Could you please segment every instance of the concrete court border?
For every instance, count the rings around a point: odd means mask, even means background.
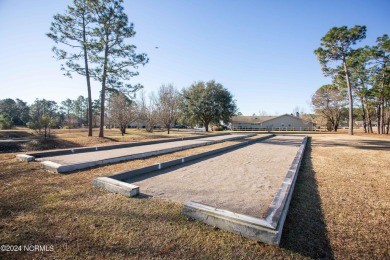
[[[132,154],[104,159],[79,163],[69,164],[60,164],[55,162],[49,161],[41,161],[41,167],[52,172],[59,173],[67,173],[78,170],[83,169],[120,162],[138,159],[142,159],[150,157],[184,150],[204,146],[206,146],[219,143],[241,139],[252,136],[257,134],[240,134],[236,135],[231,133],[232,138],[221,140],[217,140],[209,141],[205,143],[198,143],[181,146],[177,147],[151,151],[142,153]]]
[[[283,227],[293,192],[307,142],[307,136],[305,136],[289,169],[276,195],[267,210],[264,218],[258,218],[232,212],[191,201],[186,202],[183,207],[182,214],[205,223],[243,236],[255,240],[274,245],[279,245],[281,238]]]
[[[19,154],[15,157],[20,161],[28,162],[35,161],[36,158],[40,158],[44,157],[65,155],[77,153],[81,153],[99,151],[109,150],[147,145],[154,144],[172,142],[186,140],[192,140],[209,137],[228,135],[233,135],[233,133],[222,133],[221,134],[207,135],[201,135],[188,137],[167,139],[165,140],[160,140],[143,142],[139,142],[120,144],[111,145],[79,148],[71,149],[64,149],[52,151],[40,152],[36,152],[25,154]],[[234,133],[235,134],[249,134],[247,133]]]
[[[276,195],[267,210],[264,218],[258,218],[217,208],[191,201],[185,202],[181,213],[186,216],[203,222],[212,226],[238,234],[251,239],[273,245],[279,245],[285,220],[293,192],[307,142],[307,136],[305,136]],[[276,135],[272,134],[259,138],[246,141],[245,142],[194,155],[134,170],[121,172],[107,177],[101,177],[95,178],[92,182],[93,186],[130,197],[139,195],[139,186],[124,182],[124,180],[140,175],[160,170],[228,150],[248,145],[252,143],[270,138]]]
[[[270,138],[276,135],[272,134],[253,139],[247,140],[239,143],[209,151],[173,160],[168,161],[150,166],[145,167],[133,170],[120,172],[106,177],[101,177],[95,178],[92,182],[93,186],[105,189],[111,192],[116,193],[130,197],[135,196],[139,194],[139,187],[129,183],[125,182],[127,179],[144,174],[168,168],[169,167],[175,166],[205,157],[251,144],[256,142]]]

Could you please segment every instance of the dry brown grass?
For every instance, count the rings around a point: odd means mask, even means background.
[[[0,138],[6,139],[7,138],[19,138],[34,137],[35,133],[33,130],[25,128],[13,128],[15,129],[5,130],[0,130]]]
[[[338,258],[360,258],[369,259],[375,258],[382,259],[389,258],[390,232],[389,226],[390,212],[390,191],[389,187],[390,173],[390,141],[356,136],[338,135],[340,136],[321,136],[314,138],[312,144],[314,148],[311,156],[313,168],[313,173],[316,177],[324,220],[326,224],[329,238],[334,254]]]
[[[216,229],[196,221],[190,221],[180,213],[181,204],[147,197],[128,198],[91,187],[91,180],[96,177],[123,170],[136,168],[222,146],[227,144],[218,144],[142,160],[111,165],[77,172],[67,175],[60,175],[41,170],[38,163],[20,163],[15,160],[15,153],[0,154],[0,244],[19,245],[37,244],[54,246],[54,252],[1,252],[1,258],[13,259],[50,258],[68,259],[109,258],[117,259],[130,258],[173,258],[177,259],[232,258],[267,259],[284,258],[339,258],[383,259],[389,257],[389,195],[388,182],[390,173],[388,169],[390,142],[369,138],[340,135],[316,135],[312,136],[302,164],[283,233],[281,247],[264,245],[221,230]]]
[[[124,142],[139,142],[171,138],[179,138],[191,136],[199,134],[190,131],[190,130],[173,130],[168,135],[166,131],[158,130],[151,133],[141,129],[127,129],[127,132],[123,137],[118,129],[105,129],[105,138],[98,138],[99,129],[93,129],[93,137],[88,137],[88,129],[53,129],[50,136],[45,139],[42,135],[38,135],[35,131],[25,128],[16,128],[18,129],[6,130],[0,130],[0,148],[0,152],[21,152],[71,148],[106,145]],[[10,142],[4,143],[1,139],[13,139],[15,138],[21,138],[27,140],[27,142]],[[207,133],[210,135],[215,133]]]
[[[360,128],[354,129],[354,134],[355,136],[370,137],[378,139],[390,140],[390,135],[382,134],[377,134],[376,131],[377,131],[376,127],[373,127],[373,129],[374,133],[364,133],[364,129],[362,128]],[[348,129],[339,129],[337,132],[337,134],[348,134]]]

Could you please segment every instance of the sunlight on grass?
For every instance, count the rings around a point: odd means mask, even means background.
[[[260,259],[349,258],[385,259],[388,254],[389,232],[387,221],[390,217],[389,190],[386,183],[390,176],[387,170],[388,157],[381,149],[390,148],[390,142],[384,140],[365,146],[363,141],[368,137],[350,137],[345,135],[313,134],[300,171],[283,232],[281,247],[268,246],[189,219],[181,214],[181,204],[144,196],[128,198],[92,187],[91,182],[93,178],[125,170],[133,169],[231,144],[218,144],[155,157],[85,170],[66,175],[49,173],[41,169],[38,163],[23,163],[16,161],[13,153],[0,153],[0,178],[3,183],[0,187],[0,244],[51,244],[56,249],[52,252],[45,252],[44,258],[117,258],[168,258],[172,259],[205,258],[233,259],[240,258]],[[19,259],[27,257],[19,252],[4,252],[4,258]],[[42,258],[42,252],[28,252],[28,258]]]

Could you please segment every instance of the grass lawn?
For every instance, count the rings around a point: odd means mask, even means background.
[[[52,129],[50,137],[46,139],[41,135],[30,129],[24,128],[17,128],[10,130],[0,130],[0,152],[11,152],[30,151],[56,149],[71,148],[90,146],[96,146],[112,144],[120,142],[139,142],[146,141],[169,138],[180,138],[200,134],[194,132],[189,129],[173,129],[169,135],[166,131],[156,129],[154,132],[150,133],[142,129],[127,129],[126,133],[123,137],[120,133],[119,129],[105,129],[104,133],[106,137],[102,138],[97,137],[100,129],[94,128],[92,137],[88,137],[88,129]],[[5,139],[22,139],[27,141],[25,142],[1,142]],[[214,132],[208,134],[217,134],[222,132]]]
[[[15,153],[0,153],[0,245],[43,245],[52,246],[53,252],[0,252],[1,259],[47,258],[70,259],[107,258],[112,259],[135,258],[203,259],[208,258],[248,258],[252,259],[289,258],[385,259],[389,257],[390,231],[388,227],[390,216],[389,162],[390,140],[363,136],[350,136],[342,134],[312,134],[308,143],[284,228],[280,247],[265,245],[188,219],[181,215],[181,204],[144,196],[129,198],[92,187],[91,179],[118,171],[136,168],[227,145],[218,144],[155,157],[80,171],[66,175],[55,174],[41,170],[38,163],[22,163],[15,160]],[[85,145],[85,137],[70,135],[57,137],[58,143],[72,139],[74,144]],[[137,133],[135,138],[142,140],[142,133]]]

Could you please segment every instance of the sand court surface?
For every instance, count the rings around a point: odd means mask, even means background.
[[[207,137],[199,139],[191,140],[186,140],[173,142],[153,144],[134,147],[123,148],[110,150],[73,154],[40,158],[38,159],[41,161],[50,161],[62,164],[73,164],[87,162],[93,160],[102,160],[115,157],[125,156],[130,154],[134,154],[143,153],[161,150],[171,148],[176,148],[196,144],[206,144],[211,143],[215,141],[221,141],[230,140],[236,136],[230,135],[222,135],[224,136]]]
[[[35,159],[42,162],[42,167],[50,171],[61,173],[69,172],[77,170],[129,160],[145,158],[149,157],[178,151],[188,149],[209,145],[221,142],[243,139],[252,135],[249,134],[235,134],[229,135],[221,135],[189,140],[181,140],[169,142],[156,143],[147,145],[134,146],[107,150],[99,150],[86,152],[52,156],[46,156]]]
[[[251,144],[242,148],[226,152],[162,170],[141,175],[127,180],[127,182],[139,186],[141,193],[155,197],[168,199],[183,203],[192,201],[234,212],[260,218],[263,217],[284,179],[305,136],[278,136],[264,141]]]

